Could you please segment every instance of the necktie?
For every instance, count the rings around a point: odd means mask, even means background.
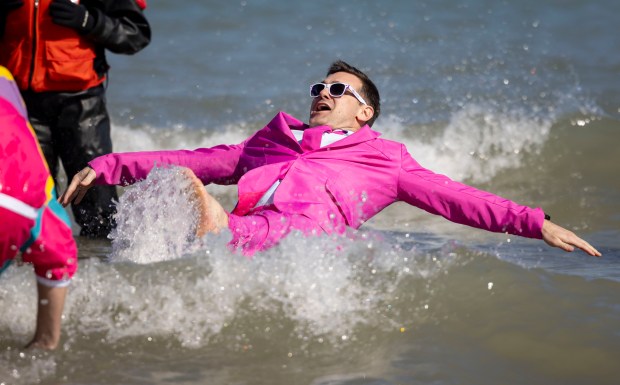
[[[325,132],[330,132],[332,131],[331,127],[327,126],[319,126],[315,127],[304,129],[301,146],[304,151],[310,151],[315,150],[320,148],[321,142],[322,137]]]

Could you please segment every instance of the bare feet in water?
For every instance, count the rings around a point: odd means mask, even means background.
[[[183,168],[181,172],[191,180],[191,190],[199,214],[196,232],[196,237],[201,237],[208,233],[218,233],[222,229],[228,227],[228,215],[216,199],[211,196],[206,190],[201,182],[190,169]]]

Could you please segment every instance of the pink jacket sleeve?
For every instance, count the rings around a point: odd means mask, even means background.
[[[195,150],[156,151],[144,152],[113,153],[99,157],[89,162],[89,166],[94,169],[97,175],[96,183],[110,185],[127,185],[146,178],[149,172],[155,167],[171,165],[186,167],[192,170],[204,184],[214,183],[221,184],[233,184],[240,178],[241,172],[237,167],[243,148],[243,143],[236,145],[221,145],[210,148],[203,148]]]
[[[539,208],[532,208],[520,205],[512,201],[484,191],[454,181],[443,175],[437,174],[424,168],[415,161],[403,146],[402,153],[402,165],[399,177],[398,188],[398,198],[403,201],[434,214],[440,215],[451,221],[494,232],[505,232],[525,237],[541,239],[542,235],[541,230],[544,219],[544,212]]]

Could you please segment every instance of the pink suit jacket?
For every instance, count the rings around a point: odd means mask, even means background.
[[[541,229],[545,213],[539,208],[534,209],[457,182],[422,167],[412,158],[403,144],[379,138],[379,133],[366,126],[340,141],[316,150],[304,152],[293,135],[290,129],[305,129],[308,125],[281,111],[269,124],[240,144],[188,150],[108,154],[91,161],[90,166],[96,171],[98,184],[130,184],[145,177],[154,166],[177,165],[190,168],[206,184],[238,184],[239,205],[243,205],[244,197],[262,195],[277,179],[282,180],[273,197],[275,209],[283,213],[296,213],[305,216],[327,233],[344,231],[346,227],[358,228],[366,221],[394,202],[403,201],[454,222],[495,232],[504,232],[532,238],[542,238]],[[236,212],[247,213],[252,207],[237,207]]]

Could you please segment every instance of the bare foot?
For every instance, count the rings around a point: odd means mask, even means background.
[[[182,168],[182,173],[188,177],[191,181],[191,187],[199,214],[198,222],[196,232],[196,237],[201,237],[208,233],[219,233],[220,230],[228,227],[228,215],[216,199],[211,196],[206,190],[201,182],[189,168]]]
[[[36,341],[34,340],[30,342],[23,348],[26,349],[32,349],[51,350],[55,350],[57,347],[58,343],[56,342],[52,342]]]

